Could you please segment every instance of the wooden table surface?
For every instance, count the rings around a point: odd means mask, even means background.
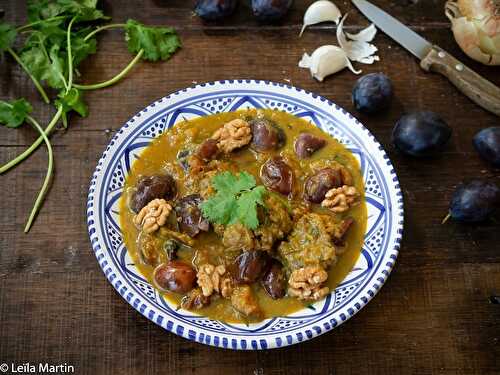
[[[320,83],[296,65],[302,54],[324,44],[336,44],[335,29],[330,24],[310,28],[300,40],[298,36],[303,13],[311,1],[296,0],[292,11],[280,25],[262,26],[252,19],[247,1],[242,1],[235,15],[218,25],[205,25],[192,15],[192,2],[184,0],[106,0],[102,5],[117,23],[131,17],[147,23],[176,26],[184,48],[166,63],[142,63],[123,81],[112,88],[91,92],[86,97],[91,111],[88,119],[73,117],[68,131],[59,130],[52,136],[55,152],[56,173],[49,195],[29,235],[21,231],[45,173],[46,151],[42,148],[20,166],[0,178],[1,203],[0,210],[0,363],[66,363],[75,366],[77,374],[180,374],[185,373],[224,374],[500,374],[500,305],[490,304],[489,297],[500,293],[500,234],[498,222],[478,225],[440,224],[455,186],[462,181],[482,176],[500,182],[499,173],[481,160],[470,142],[475,133],[485,127],[499,125],[499,119],[476,106],[440,76],[423,72],[414,58],[381,32],[375,39],[382,60],[372,66],[357,64],[365,73],[381,71],[389,75],[395,85],[395,99],[389,111],[377,116],[363,116],[354,111],[349,95],[357,77],[346,70]],[[198,82],[240,78],[255,78],[293,84],[329,98],[357,116],[385,146],[395,166],[404,192],[405,208],[404,241],[395,269],[380,293],[353,318],[335,330],[300,345],[262,352],[240,352],[217,349],[188,341],[167,332],[137,313],[117,294],[101,272],[88,241],[85,212],[88,185],[95,166],[110,138],[133,114],[164,95]],[[399,116],[415,108],[438,111],[454,130],[447,150],[437,158],[419,160],[399,155],[390,144],[390,133]],[[468,59],[456,46],[443,10],[444,0],[375,0],[373,1],[498,85],[500,81],[499,68],[482,66]],[[98,82],[110,77],[131,59],[119,30],[101,34],[98,54],[89,59],[80,69],[86,83]],[[0,99],[26,97],[34,103],[36,116],[45,123],[55,111],[42,103],[28,78],[9,57],[0,61]],[[28,127],[19,130],[0,128],[0,163],[11,159],[34,140],[34,132]],[[24,24],[26,11],[23,1],[0,0],[0,9],[5,9],[5,21]],[[337,2],[342,12],[351,11],[346,24],[354,30],[369,24],[348,1]]]

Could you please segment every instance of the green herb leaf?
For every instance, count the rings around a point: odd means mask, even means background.
[[[95,54],[96,50],[97,42],[95,38],[91,38],[87,40],[84,39],[87,34],[91,31],[91,28],[86,28],[78,31],[72,34],[71,41],[71,47],[73,59],[73,67],[75,68],[86,58],[91,54]]]
[[[70,18],[76,16],[79,21],[92,21],[100,19],[109,19],[109,17],[104,16],[103,12],[97,9],[96,10],[97,0],[32,0],[28,2],[28,18],[30,22],[34,22],[47,19],[58,16],[66,15]]]
[[[223,191],[229,194],[237,194],[242,191],[251,189],[256,186],[256,182],[254,177],[252,175],[245,172],[240,173],[238,177],[229,172],[224,172],[215,176],[212,180],[212,184],[217,191]]]
[[[226,224],[230,222],[233,216],[235,216],[236,204],[236,200],[231,196],[224,196],[223,194],[219,193],[202,203],[202,213],[209,221],[221,224]]]
[[[25,120],[28,115],[32,110],[32,105],[23,98],[8,103],[0,100],[0,124],[4,125],[11,128],[16,128],[23,124]]]
[[[0,22],[0,53],[6,50],[12,46],[14,42],[17,35],[17,33],[14,27],[6,23]]]
[[[263,196],[267,190],[262,186],[258,186],[251,190],[242,192],[237,202],[237,207],[236,211],[237,219],[232,218],[235,222],[239,222],[245,226],[249,228],[254,229],[258,227],[259,223],[257,215],[257,204],[264,206]]]
[[[28,19],[30,22],[34,22],[54,17],[62,14],[64,10],[63,10],[61,5],[56,2],[51,1],[47,0],[29,0],[27,8],[28,8]]]
[[[25,43],[25,47],[42,43],[46,46],[57,45],[61,46],[65,44],[66,40],[66,31],[63,24],[64,20],[60,20],[58,21],[44,21],[34,26],[32,31]]]
[[[87,104],[83,100],[83,95],[81,91],[75,88],[71,88],[67,93],[63,91],[58,95],[58,99],[55,101],[56,107],[62,106],[63,111],[62,115],[62,119],[64,127],[67,128],[67,114],[71,111],[77,112],[80,116],[84,117],[88,117],[88,108]]]
[[[48,25],[38,30],[33,31],[27,40],[23,49],[20,55],[22,61],[33,76],[40,81],[45,81],[48,86],[57,89],[65,88],[65,79],[67,72],[66,31],[55,25]],[[73,60],[73,67],[77,67],[81,62],[91,54],[96,53],[96,38],[91,38],[85,41],[85,36],[90,32],[90,28],[84,28],[72,33],[71,44]]]
[[[100,19],[108,19],[110,18],[105,16],[101,10],[96,9],[97,4],[97,0],[56,0],[63,8],[65,13],[68,13],[72,16],[77,16],[79,21],[92,21]]]
[[[41,81],[45,81],[51,87],[57,89],[61,89],[65,87],[64,78],[66,71],[66,57],[60,51],[60,47],[57,45],[53,45],[48,54],[42,42],[37,45],[33,43],[32,45],[21,52],[21,59],[35,78]]]
[[[126,39],[129,51],[136,54],[142,49],[144,50],[143,59],[151,61],[166,60],[181,46],[180,40],[173,28],[157,27],[152,27],[146,26],[134,20],[128,20],[125,27],[126,31]]]
[[[241,172],[237,177],[229,172],[223,172],[213,177],[211,182],[217,193],[212,197],[202,203],[201,208],[203,214],[209,221],[224,225],[229,224],[240,223],[251,229],[256,229],[259,224],[257,213],[258,204],[264,206],[263,197],[267,190],[262,186],[256,186],[256,182],[254,177],[246,172]]]

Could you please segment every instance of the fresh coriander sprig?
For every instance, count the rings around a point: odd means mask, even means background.
[[[150,61],[167,60],[181,45],[180,40],[175,32],[174,28],[154,27],[148,27],[134,20],[129,19],[125,24],[111,24],[100,27],[89,33],[84,39],[85,41],[101,31],[116,28],[123,28],[125,31],[125,37],[130,53],[137,53],[134,58],[122,71],[112,78],[106,81],[99,83],[86,85],[76,84],[73,86],[81,90],[89,90],[105,88],[116,83],[126,76],[133,67],[141,58]]]
[[[211,222],[224,225],[240,223],[250,229],[256,229],[259,224],[257,209],[258,205],[264,206],[263,197],[267,190],[262,186],[256,186],[256,182],[254,177],[246,172],[240,172],[238,176],[228,172],[224,172],[212,177],[211,184],[218,193],[202,203],[201,208],[203,215]]]
[[[16,28],[0,21],[0,53],[7,52],[23,69],[31,79],[45,102],[51,103],[43,85],[60,90],[54,102],[57,111],[44,130],[30,114],[32,107],[23,99],[10,103],[0,102],[0,124],[10,127],[17,127],[26,122],[30,123],[40,135],[27,149],[11,161],[0,167],[0,174],[4,173],[24,160],[34,152],[42,142],[46,143],[49,157],[47,173],[26,225],[25,232],[29,230],[42,204],[50,182],[54,165],[52,148],[48,137],[61,119],[64,127],[68,127],[68,112],[75,112],[85,118],[88,114],[88,109],[83,99],[82,90],[93,90],[110,86],[121,80],[141,59],[150,61],[167,60],[180,46],[180,41],[173,28],[149,27],[130,19],[124,24],[110,24],[98,27],[89,26],[89,22],[110,19],[96,8],[97,0],[78,1],[74,0],[28,0],[28,24]],[[125,37],[129,51],[135,55],[132,61],[119,73],[107,81],[95,84],[85,85],[74,82],[75,77],[81,77],[77,67],[86,57],[96,52],[96,41],[95,36],[98,32],[113,28],[121,28],[125,30]],[[27,37],[20,51],[14,50],[14,43],[20,32]],[[247,199],[242,192],[242,203]]]

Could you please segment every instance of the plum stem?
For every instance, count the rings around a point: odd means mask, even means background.
[[[445,224],[449,219],[451,217],[451,213],[448,213],[444,219],[442,220],[441,224]]]

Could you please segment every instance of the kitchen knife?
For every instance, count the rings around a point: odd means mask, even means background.
[[[476,73],[438,46],[433,45],[406,26],[376,6],[365,0],[352,0],[353,4],[358,8],[360,12],[385,33],[408,50],[420,60],[420,66],[426,71],[431,71],[439,73],[446,77],[451,82],[464,94],[477,104],[500,117],[500,88]]]

